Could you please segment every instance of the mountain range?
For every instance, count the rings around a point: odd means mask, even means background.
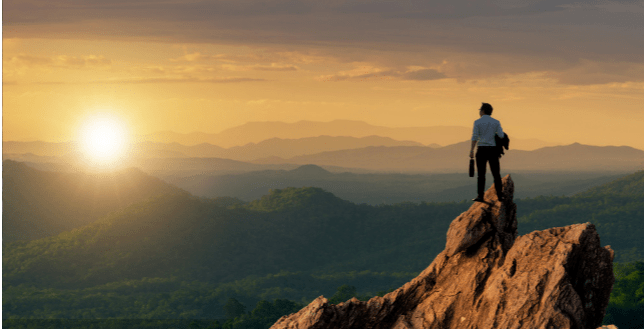
[[[156,142],[169,143],[175,142],[186,145],[194,145],[204,143],[208,143],[227,148],[252,143],[257,143],[271,138],[294,139],[322,136],[346,136],[359,137],[376,136],[387,137],[397,140],[405,140],[418,142],[427,145],[431,144],[448,145],[462,140],[464,136],[471,135],[471,128],[452,126],[403,127],[395,128],[376,126],[360,121],[342,120],[335,120],[329,122],[299,121],[294,123],[276,122],[249,122],[239,126],[227,129],[217,134],[211,134],[199,132],[184,134],[166,131],[143,136],[145,140]]]
[[[167,131],[142,136],[141,139],[154,142],[169,143],[178,143],[186,145],[194,145],[207,143],[226,148],[260,142],[274,138],[285,139],[299,139],[323,136],[350,136],[360,138],[372,136],[378,136],[400,141],[411,141],[428,146],[444,146],[457,143],[471,136],[471,127],[453,126],[443,126],[391,127],[375,126],[362,121],[340,120],[336,120],[328,122],[300,121],[294,123],[276,122],[251,122],[225,130],[216,134],[210,134],[199,132],[184,134]],[[547,146],[553,146],[559,144],[533,138],[529,139],[513,138],[513,144],[516,149],[532,150]],[[353,147],[344,147],[348,149]]]
[[[358,137],[334,136],[318,136],[296,139],[271,138],[257,143],[248,143],[242,146],[236,146],[225,148],[207,143],[188,146],[176,142],[168,143],[153,142],[147,141],[133,144],[131,151],[134,158],[187,158],[191,157],[212,158],[221,158],[242,161],[249,161],[267,157],[277,157],[288,158],[296,156],[336,150],[361,148],[371,146],[424,146],[420,143],[411,141],[399,141],[386,137],[374,136]],[[32,160],[43,157],[39,160],[50,160],[56,157],[69,157],[77,151],[73,143],[19,142],[3,141],[3,153],[15,157],[22,156],[21,160]],[[429,147],[441,147],[437,144],[433,144]]]
[[[210,144],[204,143],[192,146],[186,146],[176,143],[169,144],[148,142],[137,144],[135,152],[140,157],[212,157],[229,159],[241,161],[250,161],[262,158],[273,157],[289,158],[297,156],[312,154],[328,151],[334,151],[346,149],[354,149],[372,146],[424,146],[418,142],[408,141],[398,141],[387,137],[369,136],[360,138],[341,136],[319,136],[296,139],[271,138],[257,143],[249,143],[245,145],[223,148]],[[437,143],[429,147],[440,147]]]
[[[348,172],[453,173],[465,171],[470,145],[468,141],[441,147],[420,146],[415,142],[402,142],[375,136],[360,138],[319,136],[294,140],[287,140],[275,138],[258,143],[226,149],[209,144],[191,146],[145,142],[137,145],[128,163],[122,163],[120,167],[137,167],[158,177],[181,176],[185,177],[206,174],[238,173],[251,171],[283,169],[288,170],[307,164],[314,164],[334,172]],[[516,150],[511,142],[510,149],[501,160],[502,171],[510,172],[529,171],[574,171],[631,172],[644,167],[644,151],[625,146],[595,146],[576,143],[568,145],[545,147],[531,151]],[[61,157],[51,155],[54,151],[43,151],[47,143],[2,142],[5,148],[2,158],[25,162],[40,169],[65,171],[84,170],[76,152],[71,152]],[[64,149],[63,145],[51,143],[56,150]],[[351,149],[341,149],[344,147],[355,147]],[[278,157],[296,155],[289,158]],[[239,159],[257,159],[251,161]],[[41,152],[37,154],[28,151]]]
[[[334,166],[350,168],[359,168],[377,171],[400,172],[464,172],[466,168],[471,142],[467,141],[439,148],[433,148],[413,146],[387,147],[369,147],[358,149],[324,152],[316,154],[299,156],[288,159],[280,159],[274,158],[269,161],[263,160],[256,162],[265,163],[315,164],[319,166]],[[644,151],[626,146],[594,146],[575,143],[571,145],[546,147],[532,151],[508,150],[501,160],[501,169],[508,171],[633,171],[644,168]]]
[[[231,198],[200,198],[175,188],[137,171],[129,171],[120,175],[100,177],[84,174],[43,173],[17,163],[5,162],[4,167],[16,170],[3,188],[4,216],[15,210],[39,209],[38,213],[25,213],[19,220],[29,219],[29,225],[20,229],[37,231],[42,224],[55,219],[42,216],[58,211],[56,205],[68,210],[54,220],[64,222],[72,215],[97,204],[94,187],[100,185],[108,196],[121,195],[126,204],[116,203],[96,220],[76,221],[76,229],[68,229],[57,235],[29,241],[3,241],[3,310],[8,316],[75,317],[217,318],[227,298],[237,297],[249,306],[261,299],[289,298],[308,301],[326,292],[315,286],[328,278],[341,278],[371,292],[392,288],[392,277],[422,270],[445,245],[445,234],[451,220],[471,206],[471,202],[449,203],[404,203],[373,206],[349,202],[317,187],[275,189],[257,200],[245,202]],[[544,227],[556,227],[592,221],[605,244],[610,244],[615,251],[617,261],[643,260],[642,221],[644,172],[640,171],[570,197],[542,197],[516,200],[520,233]],[[95,182],[127,181],[126,190],[145,191],[141,194],[125,196],[112,187],[121,185]],[[308,166],[292,174],[325,174],[319,168]]]
[[[213,134],[199,132],[184,134],[169,131],[134,137],[135,151],[142,156],[153,157],[220,157],[238,160],[252,160],[268,156],[289,157],[326,151],[357,148],[369,146],[407,146],[411,145],[437,147],[457,143],[469,137],[471,133],[471,128],[450,126],[406,127],[394,128],[375,126],[359,121],[338,120],[329,122],[300,121],[295,123],[273,122],[251,122]],[[39,156],[64,156],[70,153],[74,153],[77,148],[73,142],[65,142],[53,143],[38,141],[27,142],[3,141],[3,154],[23,154],[32,153]],[[531,150],[557,144],[536,139],[525,139],[513,138],[514,149]]]
[[[281,189],[289,187],[319,187],[341,198],[355,203],[380,204],[389,204],[403,202],[439,202],[460,201],[471,198],[477,181],[463,173],[451,174],[419,174],[331,172],[315,165],[304,165],[290,170],[264,170],[241,173],[207,174],[184,177],[180,176],[166,177],[166,181],[195,195],[212,198],[216,197],[229,196],[248,201],[257,199],[269,193],[271,189]],[[597,173],[543,172],[541,173],[513,173],[513,179],[521,186],[514,195],[519,198],[534,197],[542,195],[571,195],[613,180],[624,175],[601,172]],[[488,174],[488,182],[492,181],[492,177]]]

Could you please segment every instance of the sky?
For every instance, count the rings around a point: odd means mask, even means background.
[[[357,120],[380,126],[472,126],[482,102],[490,102],[505,131],[518,138],[533,138],[566,144],[623,145],[644,149],[644,1],[553,1],[509,0],[487,1],[455,0],[437,1],[331,0],[327,1],[291,0],[219,0],[215,1],[177,0],[4,0],[3,5],[3,140],[71,141],[78,137],[79,126],[98,113],[108,113],[121,119],[134,134],[148,134],[159,131],[216,133],[251,121],[330,121],[338,119]]]

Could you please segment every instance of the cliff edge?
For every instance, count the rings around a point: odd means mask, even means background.
[[[503,178],[503,191],[507,197],[504,202],[498,202],[493,186],[485,194],[486,203],[475,203],[452,222],[447,233],[446,247],[420,275],[400,288],[382,297],[375,297],[365,302],[354,299],[336,305],[330,304],[322,295],[298,312],[281,318],[271,328],[312,328],[395,328],[479,328],[531,328],[582,329],[600,327],[614,280],[612,268],[613,252],[609,246],[601,247],[599,237],[593,224],[587,223],[533,232],[517,238],[516,206],[513,201],[514,185],[509,175]]]

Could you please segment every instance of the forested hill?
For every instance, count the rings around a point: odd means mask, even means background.
[[[606,184],[592,188],[584,192],[578,194],[578,197],[589,197],[608,196],[610,195],[615,196],[638,197],[644,197],[644,170],[635,173],[615,180]]]
[[[373,206],[348,202],[318,188],[288,188],[273,191],[259,200],[247,203],[231,198],[201,199],[180,190],[146,199],[120,209],[88,225],[50,237],[32,241],[20,241],[3,244],[3,311],[8,316],[49,318],[89,317],[154,318],[218,318],[228,297],[238,298],[249,307],[261,299],[286,298],[306,303],[321,294],[332,295],[330,288],[348,283],[356,286],[361,293],[395,288],[426,267],[445,246],[445,235],[451,221],[470,206],[472,202],[452,203],[407,203]],[[517,200],[520,234],[539,229],[590,221],[596,224],[603,244],[610,244],[616,252],[616,261],[642,260],[644,199],[638,191],[643,176],[639,172],[575,197],[544,197]]]
[[[137,169],[130,169],[108,174],[63,173],[36,170],[22,163],[5,159],[3,163],[3,191],[2,195],[3,207],[3,242],[19,240],[31,240],[55,235],[87,224],[129,204],[140,201],[154,195],[169,193],[179,189],[156,178],[148,175]]]
[[[258,200],[245,204],[230,198],[202,199],[180,190],[136,203],[84,227],[52,237],[31,242],[8,245],[5,251],[5,282],[12,283],[48,281],[55,285],[104,283],[116,279],[137,279],[162,275],[178,275],[211,282],[221,282],[251,275],[263,275],[284,270],[313,272],[370,270],[375,271],[418,271],[423,269],[444,246],[445,233],[451,221],[471,203],[408,203],[374,206],[353,204],[319,188],[288,188],[274,191]],[[604,244],[610,244],[616,251],[616,261],[643,260],[644,200],[640,192],[644,174],[639,172],[572,197],[544,197],[517,200],[520,235],[535,230],[590,221],[596,225]],[[70,207],[80,186],[54,193],[59,177],[50,178],[51,184],[44,187],[30,185],[29,177],[44,174],[9,161],[7,171],[31,171],[22,183],[36,200],[41,197],[45,206],[57,202]],[[47,207],[17,207],[15,199],[25,198],[24,193],[3,193],[5,204],[5,228],[18,211],[47,212]],[[5,184],[15,184],[15,176],[5,175]],[[136,172],[126,172],[122,179],[142,176]],[[86,203],[81,203],[75,212],[92,208]],[[159,190],[164,186],[152,184],[146,191]],[[73,215],[73,209],[56,216]]]
[[[245,207],[251,210],[271,212],[272,211],[301,211],[305,209],[310,212],[317,212],[334,213],[346,211],[355,206],[354,204],[348,201],[340,199],[331,193],[318,188],[288,188],[282,189],[271,190],[270,194],[263,196],[261,199],[249,202]]]
[[[156,197],[133,205],[82,228],[56,236],[26,243],[16,243],[5,247],[3,276],[5,285],[17,285],[23,283],[59,287],[84,286],[107,283],[116,280],[172,276],[215,283],[233,280],[252,275],[263,275],[285,271],[300,271],[324,273],[342,271],[421,271],[444,246],[445,233],[452,219],[470,205],[466,203],[434,204],[405,204],[376,207],[349,203],[317,188],[275,190],[263,199],[244,206],[223,207],[219,199],[211,200],[200,199],[183,192]]]
[[[603,244],[609,244],[616,252],[615,262],[643,261],[644,257],[644,217],[644,171],[639,171],[609,183],[595,187],[571,197],[545,197],[529,198],[516,201],[518,208],[519,234],[524,234],[534,230],[538,230],[577,223],[590,222],[596,225]]]

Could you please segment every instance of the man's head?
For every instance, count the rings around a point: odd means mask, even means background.
[[[485,114],[486,115],[491,115],[493,110],[493,107],[488,103],[482,103],[482,105],[480,109],[481,115]]]

